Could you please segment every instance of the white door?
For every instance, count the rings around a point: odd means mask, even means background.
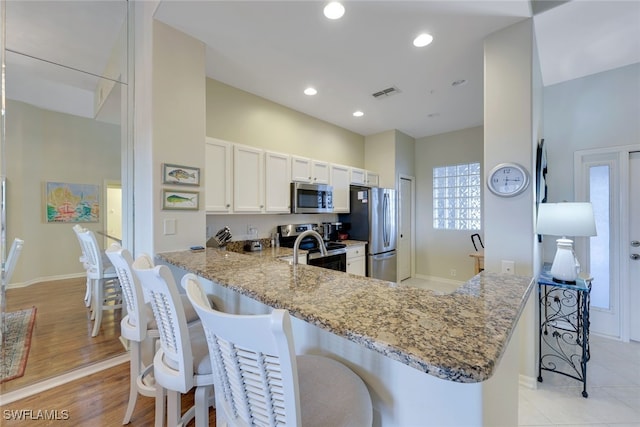
[[[629,212],[629,237],[626,242],[629,246],[628,273],[629,292],[630,296],[630,339],[640,341],[640,152],[630,153]]]
[[[590,201],[593,205],[596,222],[597,236],[588,239],[576,238],[576,253],[584,270],[588,271],[593,278],[590,305],[590,328],[591,332],[627,340],[631,339],[640,341],[640,259],[633,259],[635,254],[640,254],[640,244],[636,247],[634,242],[640,241],[640,145],[580,151],[575,153],[575,179],[576,201]]]
[[[400,178],[399,211],[399,226],[400,228],[398,236],[398,281],[402,281],[411,277],[412,243],[412,223],[413,213],[412,192],[413,180],[406,178]]]

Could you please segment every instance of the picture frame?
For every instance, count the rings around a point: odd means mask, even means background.
[[[200,193],[197,191],[187,191],[172,189],[163,189],[162,194],[162,210],[199,210],[199,197]]]
[[[47,181],[44,185],[44,215],[46,223],[92,223],[99,222],[100,218],[100,196],[101,194],[100,185],[94,184],[84,184]]]
[[[192,186],[200,186],[200,168],[180,165],[164,163],[162,168],[163,182],[165,184]]]

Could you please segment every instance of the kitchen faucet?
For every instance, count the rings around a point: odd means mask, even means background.
[[[298,265],[298,257],[299,247],[300,243],[305,237],[310,236],[314,237],[318,242],[318,245],[322,256],[327,256],[327,251],[322,236],[317,232],[313,230],[307,230],[298,235],[294,243],[293,250],[293,265]]]

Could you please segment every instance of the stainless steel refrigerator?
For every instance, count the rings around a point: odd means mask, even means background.
[[[384,280],[397,281],[397,258],[396,254],[397,234],[396,191],[392,189],[362,187],[358,186],[350,186],[350,214],[343,214],[339,216],[341,222],[350,224],[349,239],[367,241],[367,276]]]

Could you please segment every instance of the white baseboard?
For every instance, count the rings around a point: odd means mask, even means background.
[[[420,279],[438,282],[450,284],[455,285],[460,285],[465,283],[466,281],[455,280],[448,278],[446,278],[431,276],[419,274],[415,274],[414,277]]]
[[[29,386],[23,387],[17,390],[0,395],[0,406],[8,404],[31,396],[53,388],[107,369],[125,363],[129,363],[129,353],[124,354],[78,369],[69,372],[34,384]]]
[[[537,383],[537,378],[528,376],[521,374],[519,376],[519,385],[530,389],[537,389],[538,381]]]
[[[36,284],[43,282],[61,280],[69,279],[86,277],[86,273],[76,273],[74,274],[64,275],[41,277],[37,278],[24,282],[20,282],[12,283],[7,285],[7,289],[22,288],[27,287],[31,285]]]

